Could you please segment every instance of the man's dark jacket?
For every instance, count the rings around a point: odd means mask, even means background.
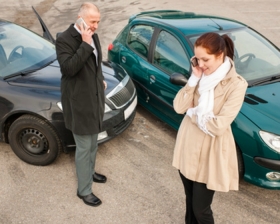
[[[56,43],[57,58],[61,68],[62,77],[61,80],[61,99],[65,124],[66,128],[70,129],[74,134],[81,135],[85,135],[96,134],[100,132],[103,119],[105,98],[104,95],[104,86],[103,81],[104,79],[101,68],[102,55],[100,43],[97,34],[92,35],[98,54],[98,66],[96,63],[96,58],[93,52],[93,47],[85,42],[83,42],[81,36],[72,24],[68,29],[58,36]]]

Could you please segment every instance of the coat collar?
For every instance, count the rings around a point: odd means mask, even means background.
[[[234,61],[233,63],[232,59],[230,59],[231,67],[231,68],[228,73],[221,82],[225,80],[231,79],[232,77],[236,77],[237,75],[235,68]]]
[[[101,63],[102,57],[101,47],[98,39],[98,36],[95,32],[92,37],[95,45],[97,49],[98,55],[99,55],[98,58],[98,64]],[[81,34],[75,29],[74,24],[71,24],[68,29],[71,35],[80,42],[82,42]]]
[[[93,35],[93,40],[97,49],[99,57],[98,55],[98,64],[101,63],[102,59],[102,54],[101,47],[98,36],[96,33]]]
[[[219,96],[224,94],[224,86],[226,86],[228,82],[230,82],[231,79],[237,76],[237,74],[235,68],[234,63],[230,58],[231,68],[227,74],[220,82],[216,87],[215,90],[215,98]]]
[[[74,28],[74,24],[71,24],[68,29],[71,35],[76,38],[77,38],[78,36],[79,40],[81,40],[81,36],[79,32]]]
[[[79,39],[77,40],[82,41],[81,34],[75,29],[74,24],[71,24],[68,29],[70,33],[73,37]],[[99,50],[100,50],[100,46],[99,41],[97,41],[98,36],[95,32],[92,37],[96,46],[98,49]]]

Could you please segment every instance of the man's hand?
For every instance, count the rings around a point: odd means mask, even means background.
[[[107,84],[103,79],[104,89],[105,91],[107,88]]]
[[[90,28],[90,27],[83,28],[85,27],[82,25],[80,27],[81,32],[82,40],[90,45],[91,45],[92,41],[92,37],[93,33],[91,29]]]

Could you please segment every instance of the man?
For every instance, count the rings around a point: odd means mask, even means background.
[[[61,80],[61,99],[66,127],[72,131],[76,145],[75,160],[78,183],[77,196],[83,200],[85,204],[92,206],[97,206],[101,204],[101,200],[92,193],[92,182],[106,183],[106,176],[94,172],[97,148],[97,138],[101,128],[104,112],[104,105],[105,101],[104,90],[107,86],[102,74],[101,65],[102,58],[100,42],[96,33],[100,19],[100,13],[98,7],[91,3],[86,2],[81,5],[78,15],[78,20],[73,24],[57,38],[56,43],[57,58],[61,68],[62,77]]]

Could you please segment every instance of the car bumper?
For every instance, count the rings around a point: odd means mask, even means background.
[[[280,190],[280,161],[278,160],[274,160],[258,157],[253,158],[246,155],[246,156],[243,157],[244,161],[244,164],[246,164],[245,169],[244,180],[255,185],[265,188],[269,189]]]
[[[98,144],[105,142],[113,138],[121,133],[127,129],[132,122],[136,113],[137,97],[136,93],[134,97],[129,104],[122,108],[117,110],[113,110],[105,114],[103,118],[102,130],[99,134],[98,139]],[[65,128],[62,112],[60,115],[56,114],[53,118],[54,118],[51,123],[55,127],[62,142],[64,146],[64,151],[67,152],[71,148],[76,147],[72,132]]]
[[[255,156],[254,161],[261,166],[271,170],[280,171],[280,160],[276,160],[268,159],[260,157],[256,157]]]

